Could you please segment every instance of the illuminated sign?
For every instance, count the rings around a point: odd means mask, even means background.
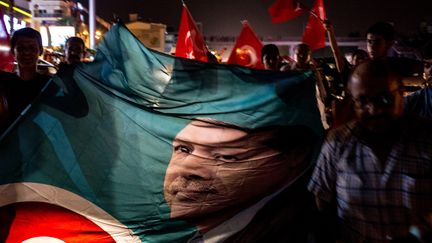
[[[25,21],[15,18],[13,18],[14,28],[14,30],[17,30],[26,27],[27,23]],[[3,15],[3,17],[5,24],[7,30],[10,35],[10,17],[7,15]]]
[[[66,39],[70,37],[75,36],[75,28],[72,26],[49,26],[49,31],[51,38],[51,46],[61,46],[65,44]],[[43,46],[49,46],[48,39],[48,34],[47,30],[45,26],[41,26],[40,28],[40,32],[42,37],[42,42]]]

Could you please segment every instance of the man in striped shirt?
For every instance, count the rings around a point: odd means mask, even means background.
[[[358,65],[349,82],[348,87],[354,102],[357,120],[330,132],[324,144],[308,189],[315,194],[318,206],[323,213],[332,217],[333,227],[337,229],[336,239],[343,242],[432,242],[432,158],[432,124],[428,121],[403,115],[403,99],[400,80],[392,71],[386,60],[375,60]]]

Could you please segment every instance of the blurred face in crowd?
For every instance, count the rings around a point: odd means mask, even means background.
[[[20,36],[17,40],[13,53],[18,64],[21,69],[24,68],[34,68],[36,67],[39,56],[42,52],[38,43],[37,39],[33,38],[26,37]]]
[[[294,57],[297,64],[297,66],[303,67],[309,64],[311,59],[311,52],[310,48],[306,45],[300,45],[296,48],[295,52],[295,56]]]
[[[423,62],[424,67],[423,72],[423,78],[427,81],[432,81],[432,59],[424,59]]]
[[[65,48],[65,58],[67,63],[70,64],[76,64],[81,62],[84,57],[85,52],[85,48],[82,44],[81,42],[73,40],[69,41],[68,41]]]
[[[394,76],[388,75],[384,77],[380,75],[375,75],[370,69],[370,65],[363,63],[358,66],[350,80],[349,89],[351,93],[354,104],[357,117],[364,127],[373,132],[385,132],[389,129],[389,125],[400,117],[402,116],[403,104],[403,98],[400,81]]]
[[[279,69],[280,56],[275,54],[265,54],[262,61],[264,66],[264,69],[269,70],[271,70],[278,71]]]
[[[274,191],[295,177],[308,164],[305,159],[307,153],[303,150],[284,153],[277,149],[269,147],[267,143],[271,138],[278,134],[274,131],[262,131],[254,133],[247,132],[237,128],[201,121],[193,121],[178,133],[173,143],[173,154],[166,172],[164,183],[164,196],[171,209],[171,217],[196,221],[198,228],[200,219],[212,219],[211,214],[219,216],[234,208],[244,209],[247,203],[254,202]]]
[[[388,54],[388,52],[393,44],[393,41],[386,41],[383,36],[378,35],[370,33],[368,33],[367,36],[367,51],[371,59],[379,59],[386,58]]]

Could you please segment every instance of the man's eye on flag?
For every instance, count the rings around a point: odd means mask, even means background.
[[[0,7],[0,70],[11,72],[13,69],[14,56],[11,54],[10,45],[10,38],[7,30],[5,25],[2,10]]]
[[[291,20],[307,12],[308,10],[306,6],[299,2],[295,0],[276,0],[268,9],[268,13],[269,13],[271,17],[272,23],[279,23]]]
[[[56,76],[39,99],[0,143],[0,242],[31,242],[47,240],[54,242],[86,242],[93,238],[97,242],[186,242],[192,239],[205,241],[236,241],[251,224],[258,221],[266,227],[272,227],[257,216],[277,199],[285,209],[298,205],[302,195],[296,194],[298,190],[292,190],[313,161],[318,150],[323,132],[319,112],[316,106],[314,81],[311,73],[268,72],[230,65],[217,65],[175,57],[147,49],[123,25],[114,25],[100,44],[94,62],[78,65],[71,76]],[[293,215],[282,214],[278,208],[268,218],[278,217],[296,222]],[[300,232],[294,224],[293,234]]]
[[[242,29],[237,39],[229,57],[227,63],[230,64],[234,64],[250,68],[263,69],[263,65],[261,59],[261,50],[263,46],[262,42],[261,42],[252,29],[248,22],[245,19],[242,23]]]
[[[326,18],[326,13],[324,5],[324,0],[316,0],[314,5],[310,12],[310,15],[303,35],[302,42],[308,44],[312,51],[325,47],[325,38],[326,32],[324,27],[323,22]]]
[[[175,55],[181,57],[207,62],[208,60],[207,54],[209,51],[201,34],[186,5],[183,4],[182,14],[179,29]]]

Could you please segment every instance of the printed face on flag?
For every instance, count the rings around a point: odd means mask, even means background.
[[[307,152],[303,143],[306,139],[299,139],[299,134],[289,127],[283,128],[271,128],[254,131],[239,128],[224,124],[218,121],[205,119],[193,121],[178,133],[173,143],[173,154],[166,173],[164,185],[165,198],[171,209],[171,217],[184,219],[206,217],[213,213],[222,213],[226,210],[245,208],[273,192],[291,180],[308,165]],[[292,146],[288,148],[281,144],[284,139],[295,140],[303,146]],[[297,127],[297,131],[304,131]],[[283,134],[284,138],[279,136]]]

